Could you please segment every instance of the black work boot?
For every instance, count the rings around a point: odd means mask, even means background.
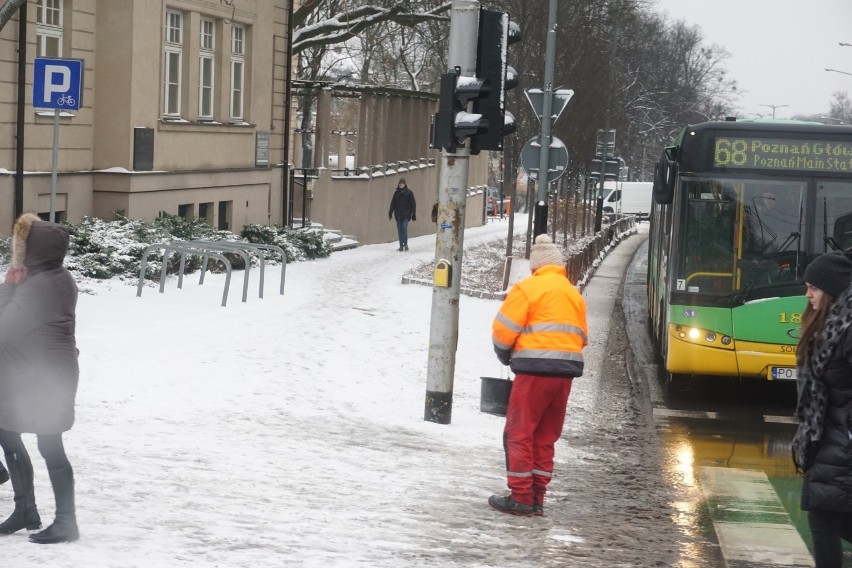
[[[33,484],[33,468],[28,455],[24,454],[13,453],[5,455],[13,489],[15,506],[11,515],[0,524],[0,534],[12,534],[22,529],[33,530],[41,528],[41,521],[36,507]]]
[[[516,501],[510,496],[501,496],[493,495],[488,499],[488,503],[495,509],[501,512],[518,516],[524,516],[526,517],[533,516],[534,511],[532,506],[520,503]]]
[[[56,513],[54,521],[48,528],[38,533],[30,535],[29,540],[34,543],[47,544],[75,541],[79,539],[79,533],[76,521],[73,471],[70,465],[60,468],[48,469],[49,475],[53,489],[56,503]]]

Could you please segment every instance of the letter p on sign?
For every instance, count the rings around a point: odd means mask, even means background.
[[[44,65],[44,84],[43,103],[49,103],[52,99],[54,93],[65,94],[68,90],[70,86],[70,71],[68,67],[57,65]]]
[[[36,58],[34,62],[33,101],[33,107],[45,109],[74,110],[79,110],[83,81],[83,60],[74,59]]]

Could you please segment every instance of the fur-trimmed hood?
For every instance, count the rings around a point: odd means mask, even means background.
[[[12,254],[11,267],[18,269],[26,266],[31,273],[61,266],[68,251],[69,235],[67,228],[59,224],[43,221],[36,215],[32,213],[25,213],[16,220],[12,233]]]

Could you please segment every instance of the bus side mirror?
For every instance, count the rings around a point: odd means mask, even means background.
[[[675,162],[669,160],[667,156],[655,164],[653,191],[654,202],[661,204],[669,204],[673,201],[675,180],[676,166]]]

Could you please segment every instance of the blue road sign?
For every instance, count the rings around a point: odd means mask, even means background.
[[[67,110],[79,110],[80,106],[83,84],[83,60],[75,59],[41,58],[35,58],[34,65],[33,106],[37,108]]]

